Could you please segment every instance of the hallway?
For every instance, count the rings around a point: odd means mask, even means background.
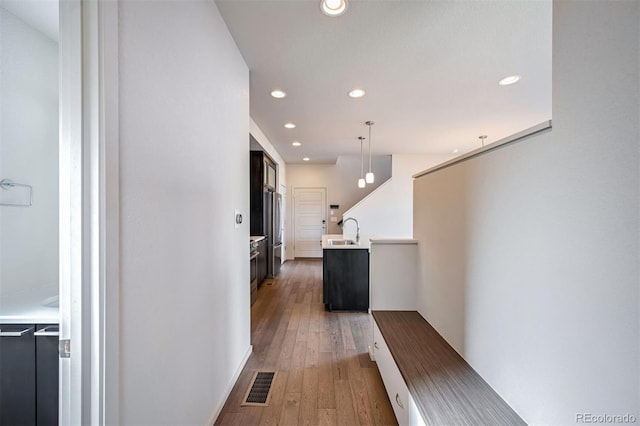
[[[258,299],[252,308],[251,333],[253,352],[215,424],[224,425],[387,425],[397,424],[376,364],[369,360],[367,345],[371,331],[369,315],[364,313],[326,313],[322,301],[322,260],[291,260],[283,265],[282,273],[271,283],[267,279],[258,292]],[[259,371],[278,371],[273,384],[270,406],[265,407],[241,407],[240,403],[246,392],[254,372]]]

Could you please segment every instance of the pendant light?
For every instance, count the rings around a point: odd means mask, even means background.
[[[361,188],[365,188],[366,185],[365,180],[363,177],[363,142],[365,138],[359,135],[358,139],[360,140],[361,150],[361,170],[360,177],[358,180],[358,187]]]
[[[366,183],[370,184],[375,182],[374,181],[375,179],[374,174],[371,169],[371,126],[375,123],[372,121],[367,121],[365,124],[369,126],[369,170],[367,174],[366,172],[366,179],[365,177]]]

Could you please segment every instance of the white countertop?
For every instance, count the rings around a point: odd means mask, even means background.
[[[355,236],[343,236],[343,234],[326,234],[322,236],[322,248],[325,249],[370,249],[370,242],[369,238],[365,238],[361,237],[359,243],[355,245],[330,245],[328,242],[329,239],[351,239],[355,241]]]
[[[371,238],[370,241],[372,245],[376,244],[385,245],[417,245],[419,241],[415,239],[399,238]]]
[[[266,238],[265,236],[250,236],[250,241],[258,242]]]
[[[0,324],[54,324],[59,323],[59,305],[57,277],[49,281],[36,283],[32,282],[24,283],[18,286],[7,283],[0,286]]]
[[[41,307],[23,311],[15,314],[0,315],[0,324],[59,324],[59,310],[56,308]]]

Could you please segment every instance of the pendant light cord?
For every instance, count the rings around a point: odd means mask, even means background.
[[[361,145],[361,173],[360,177],[362,180],[363,176],[363,143],[364,137],[359,137]]]
[[[371,173],[371,133],[371,127],[373,124],[373,122],[369,121],[368,123],[367,121],[369,128],[369,142],[368,140],[369,148],[369,173]]]

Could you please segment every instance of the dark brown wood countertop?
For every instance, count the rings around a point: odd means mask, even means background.
[[[414,401],[427,425],[522,425],[526,424],[518,415],[442,337],[417,311],[372,311],[373,316],[393,357]]]

